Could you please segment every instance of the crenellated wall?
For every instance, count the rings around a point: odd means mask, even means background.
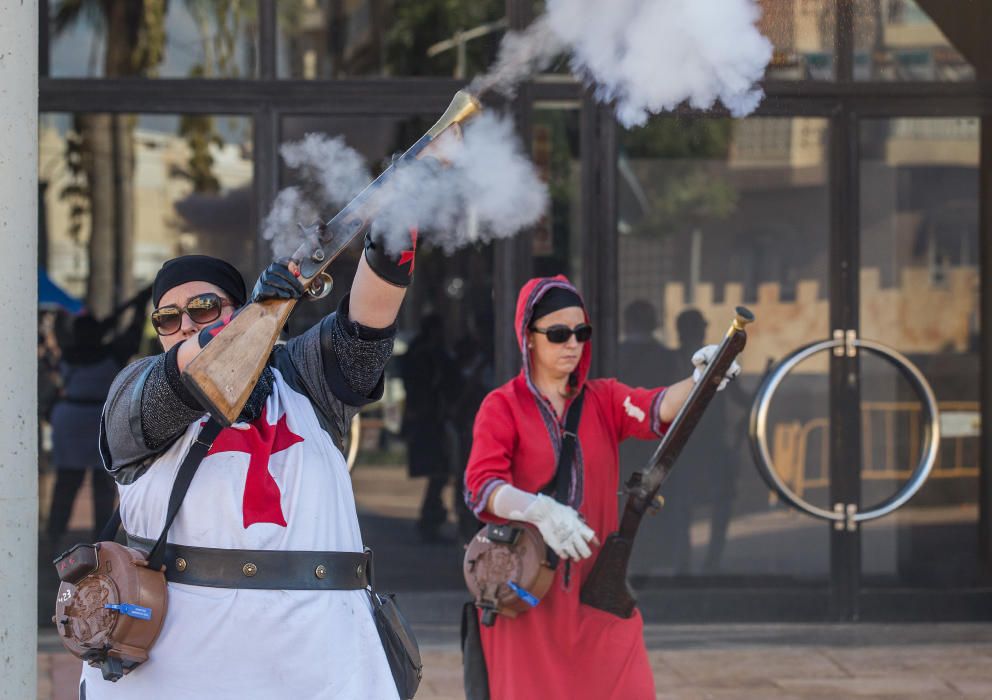
[[[976,267],[948,268],[942,282],[934,283],[929,267],[911,267],[902,269],[899,286],[881,287],[878,268],[861,270],[861,336],[883,342],[907,354],[967,351],[977,314],[979,276]],[[708,321],[706,342],[718,343],[733,318],[735,306],[743,304],[755,314],[757,321],[749,330],[748,350],[744,354],[744,372],[761,373],[768,357],[777,359],[801,345],[830,336],[827,290],[821,290],[818,281],[799,281],[796,286],[795,299],[781,300],[778,282],[759,285],[756,301],[744,302],[742,284],[725,283],[722,302],[714,302],[714,284],[703,283],[696,286],[693,303],[685,303],[685,289],[682,283],[664,284],[664,336],[672,345],[677,337],[675,325],[678,314],[688,308],[698,309]],[[820,372],[826,370],[827,356],[821,355],[802,364],[796,372]]]

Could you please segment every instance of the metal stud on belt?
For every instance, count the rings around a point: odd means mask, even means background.
[[[256,575],[257,571],[257,567],[254,563],[248,562],[243,565],[242,570],[243,574],[247,577],[252,577]]]

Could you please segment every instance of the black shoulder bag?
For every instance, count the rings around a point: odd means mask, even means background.
[[[410,700],[415,696],[422,678],[423,667],[417,641],[412,629],[395,602],[394,594],[381,594],[376,591],[372,553],[371,549],[365,548],[368,555],[368,570],[369,592],[375,624],[401,700]]]

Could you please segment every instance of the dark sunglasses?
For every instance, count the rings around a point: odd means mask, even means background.
[[[532,326],[530,330],[539,333],[544,334],[549,342],[556,344],[566,343],[573,334],[578,342],[586,342],[591,338],[592,330],[592,326],[584,323],[571,328],[564,325],[557,324],[544,329]]]
[[[151,315],[151,322],[159,336],[166,336],[171,335],[179,331],[182,325],[182,316],[185,312],[195,324],[206,324],[217,320],[220,316],[223,307],[232,303],[214,293],[205,293],[190,298],[183,307],[174,304],[156,308]]]

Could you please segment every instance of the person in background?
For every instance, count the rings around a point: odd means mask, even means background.
[[[51,412],[52,442],[52,461],[56,470],[56,475],[46,532],[50,545],[55,547],[66,531],[74,503],[86,475],[90,474],[93,505],[93,539],[114,512],[115,484],[101,467],[98,440],[101,410],[114,378],[139,348],[146,319],[143,311],[152,295],[150,286],[118,308],[107,318],[100,321],[87,312],[71,320],[69,332],[59,339],[62,350],[60,366],[61,393]],[[114,333],[120,318],[129,311],[131,315],[129,322],[120,332]]]
[[[447,398],[453,387],[450,380],[453,359],[445,349],[443,320],[439,314],[432,313],[422,317],[420,331],[413,339],[402,361],[402,376],[406,393],[401,432],[407,444],[408,472],[411,478],[428,477],[417,526],[423,541],[429,543],[446,541],[440,532],[448,514],[442,499],[442,491],[451,479],[450,457],[451,445],[447,437]]]
[[[694,374],[665,388],[632,388],[613,378],[590,378],[592,326],[580,294],[564,276],[532,279],[519,292],[514,326],[522,359],[521,373],[486,396],[476,418],[472,450],[466,473],[465,500],[479,518],[487,522],[524,521],[534,525],[559,559],[550,589],[537,606],[515,618],[499,617],[491,627],[482,626],[478,633],[491,698],[498,700],[529,700],[533,698],[567,698],[571,700],[655,700],[654,682],[644,642],[642,619],[638,611],[626,620],[579,603],[580,590],[592,567],[599,540],[618,528],[619,443],[629,438],[656,439],[663,435],[718,349],[714,344],[698,350],[693,356]],[[580,409],[571,464],[558,465],[568,414],[577,404]],[[720,388],[741,370],[735,361]],[[465,649],[478,648],[475,640],[466,640]],[[476,680],[466,677],[467,690]]]

